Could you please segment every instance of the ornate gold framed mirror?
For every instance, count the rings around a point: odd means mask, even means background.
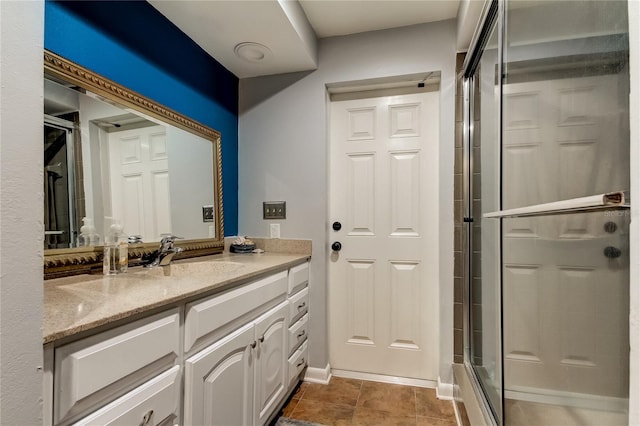
[[[156,250],[162,235],[171,234],[182,238],[175,244],[183,248],[180,258],[222,253],[224,244],[222,190],[221,137],[220,133],[45,49],[44,56],[45,91],[44,115],[44,203],[45,207],[44,266],[44,279],[101,271],[104,238],[112,224],[118,223],[133,242],[129,247],[130,266],[137,266],[141,256]],[[85,246],[87,229],[98,238]]]

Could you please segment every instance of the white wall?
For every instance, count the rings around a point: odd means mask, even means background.
[[[172,232],[176,235],[186,239],[205,238],[209,235],[209,226],[215,226],[210,222],[202,222],[202,206],[214,204],[213,171],[213,145],[210,141],[186,131],[172,126],[167,126],[168,157]],[[215,208],[214,214],[218,212]]]
[[[631,210],[632,218],[630,226],[630,320],[630,362],[629,425],[640,425],[640,363],[640,215],[638,207],[638,203],[634,203]],[[629,35],[630,57],[630,146],[630,180],[632,197],[638,198],[640,193],[640,133],[640,1],[629,1]]]
[[[43,76],[44,0],[20,1],[2,0],[0,4],[0,425],[31,425],[42,424],[42,334],[43,230]]]
[[[85,216],[93,219],[96,231],[103,242],[112,223],[104,218],[112,216],[112,212],[108,160],[108,133],[92,122],[96,120],[103,120],[123,114],[122,109],[101,101],[82,93],[79,97],[79,113],[83,166],[83,179],[85,198]]]
[[[239,152],[239,235],[269,236],[269,221],[262,220],[262,201],[285,200],[287,204],[287,219],[281,222],[281,237],[312,239],[313,247],[310,286],[311,308],[313,315],[310,330],[310,363],[312,367],[324,368],[328,362],[326,307],[326,286],[328,245],[327,190],[327,117],[326,84],[433,71],[442,71],[441,94],[439,176],[440,182],[439,209],[441,240],[437,243],[441,257],[439,272],[440,302],[440,380],[450,384],[453,343],[453,185],[456,22],[452,20],[375,32],[323,39],[319,43],[319,66],[316,71],[240,80]]]

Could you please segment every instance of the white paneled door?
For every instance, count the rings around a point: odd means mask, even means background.
[[[628,311],[619,308],[628,302],[628,249],[627,239],[629,218],[623,213],[613,211],[534,218],[504,219],[503,224],[503,274],[505,387],[507,391],[604,395],[623,398],[628,390]],[[621,106],[617,105],[619,82],[615,75],[511,84],[504,86],[503,208],[513,208],[625,189],[629,166],[628,153],[622,140],[628,137]]]
[[[141,235],[144,242],[159,241],[162,233],[171,233],[171,219],[169,189],[169,178],[166,129],[161,125],[155,126],[109,133],[109,142],[110,172],[112,217],[121,221],[124,231],[128,235]]]
[[[331,102],[330,161],[330,220],[328,232],[330,243],[340,242],[342,249],[331,251],[329,263],[329,334],[331,367],[337,369],[410,378],[433,380],[437,379],[438,345],[438,158],[439,92],[423,93]]]

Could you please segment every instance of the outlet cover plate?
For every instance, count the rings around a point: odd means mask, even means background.
[[[263,219],[286,219],[286,201],[271,201],[269,202],[263,202]]]
[[[203,222],[213,222],[214,220],[214,209],[212,205],[208,205],[210,206],[203,206],[202,209],[202,218]]]
[[[270,238],[280,238],[280,224],[278,223],[274,223],[270,224]]]

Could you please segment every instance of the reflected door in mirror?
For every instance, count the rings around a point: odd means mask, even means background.
[[[171,207],[169,191],[169,172],[166,127],[159,125],[154,126],[109,133],[109,168],[111,187],[111,201],[114,218],[121,220],[125,232],[130,235],[140,235],[144,241],[156,241],[162,233],[172,234],[171,219]]]

